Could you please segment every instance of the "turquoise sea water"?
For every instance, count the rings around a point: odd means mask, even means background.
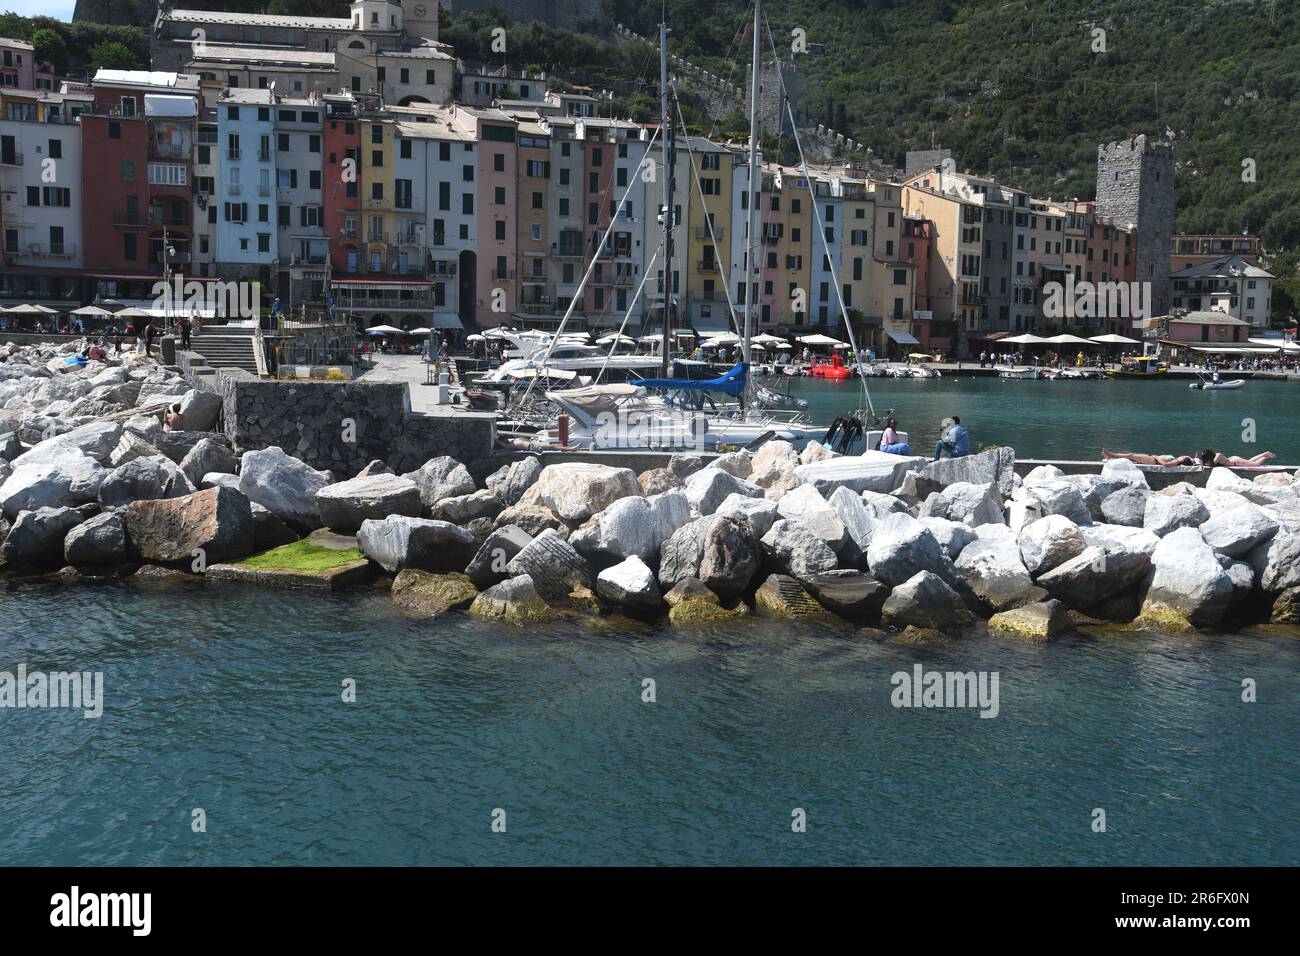
[[[595,631],[569,624],[517,631],[454,616],[435,623],[401,617],[381,592],[324,597],[215,585],[66,587],[0,583],[0,666],[104,671],[106,712],[96,721],[66,710],[0,710],[5,757],[0,763],[0,862],[9,864],[1293,864],[1300,854],[1300,638],[1281,632],[1191,639],[1112,633],[1028,647],[979,637],[925,645],[874,642],[851,628],[804,628],[764,622],[686,632],[610,619]],[[1000,714],[983,720],[972,710],[903,710],[890,706],[891,673],[925,669],[998,671]],[[792,809],[807,811],[807,833],[791,832]],[[1258,703],[1240,701],[1244,678],[1257,682]],[[343,680],[356,680],[357,703],[340,700]],[[190,830],[195,807],[206,811],[207,833]],[[1107,833],[1091,832],[1095,808],[1106,810]],[[495,808],[506,810],[506,833],[490,830]],[[656,703],[642,702],[645,678],[655,680]]]
[[[915,453],[932,454],[941,420],[956,414],[969,429],[976,445],[1011,445],[1022,458],[1097,460],[1103,447],[1119,451],[1186,455],[1207,447],[1249,457],[1270,449],[1286,464],[1300,464],[1300,436],[1295,425],[1300,416],[1300,383],[1255,381],[1236,391],[1203,392],[1189,389],[1185,380],[1145,381],[1030,381],[951,377],[937,380],[869,379],[868,386],[878,414],[892,407],[902,429],[909,432]],[[805,377],[790,380],[792,392],[809,400],[812,420],[827,423],[863,405],[861,381],[835,382]],[[785,376],[770,376],[758,381],[785,386]],[[1243,439],[1250,421],[1254,422],[1254,444]]]

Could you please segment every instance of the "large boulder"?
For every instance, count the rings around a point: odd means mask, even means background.
[[[160,455],[148,458],[137,458],[108,473],[100,487],[98,499],[100,504],[107,508],[126,506],[134,501],[181,497],[193,493],[196,489],[179,467],[164,456]]]
[[[977,539],[976,531],[969,525],[941,517],[922,516],[918,519],[935,537],[944,556],[955,562],[966,546]],[[1007,527],[999,524],[988,524],[983,527]]]
[[[539,594],[549,602],[564,601],[576,588],[591,588],[590,570],[585,560],[559,532],[547,529],[517,553],[506,566],[507,573],[513,576],[526,575],[531,578]]]
[[[853,569],[840,569],[810,576],[802,583],[826,609],[844,618],[857,622],[866,622],[878,619],[883,605],[890,591],[889,587],[876,579],[868,573]]]
[[[947,518],[973,527],[985,524],[994,524],[1005,523],[1001,498],[996,485],[988,484],[980,485],[962,482],[949,484],[943,491],[943,497],[947,503]]]
[[[706,516],[714,514],[717,509],[730,495],[737,494],[747,497],[758,498],[764,497],[764,490],[759,486],[720,469],[709,467],[692,474],[685,482],[684,491],[692,508],[700,514]]]
[[[596,594],[609,604],[635,611],[652,611],[661,608],[662,598],[658,583],[653,572],[639,557],[634,555],[600,572],[596,580]]]
[[[704,545],[699,567],[699,580],[724,600],[742,595],[761,566],[763,553],[759,538],[749,521],[741,517],[714,515],[710,521],[704,536]]]
[[[254,551],[260,553],[299,540],[298,534],[266,508],[250,501],[254,528]],[[218,484],[204,487],[223,487]],[[238,492],[237,486],[230,489]]]
[[[745,450],[741,450],[720,455],[711,463],[710,467],[715,467],[727,472],[738,478],[748,479],[752,471],[753,457],[751,453]]]
[[[698,578],[707,530],[713,520],[713,516],[699,518],[685,524],[676,530],[661,546],[659,560],[659,580],[664,590],[670,590],[678,583],[688,578]]]
[[[770,574],[756,590],[754,600],[755,609],[758,614],[767,617],[814,621],[821,620],[833,620],[830,613],[808,592],[800,581],[786,575]]]
[[[490,476],[485,483],[488,489],[508,507],[517,504],[527,490],[535,484],[542,471],[542,466],[538,458],[530,456],[515,462]]]
[[[466,576],[480,589],[486,588],[507,578],[506,566],[517,554],[532,541],[532,536],[516,526],[508,525],[493,530],[488,536],[465,569]]]
[[[25,511],[18,514],[0,547],[0,555],[6,561],[17,565],[44,566],[60,564],[64,557],[64,541],[69,532],[82,521],[82,515],[77,509],[69,507],[44,507]]]
[[[626,468],[617,468],[605,465],[577,462],[551,465],[543,468],[538,478],[521,499],[521,503],[544,505],[563,521],[571,525],[579,525],[621,498],[642,496],[643,492],[634,472]],[[538,587],[542,588],[541,582],[533,581]]]
[[[111,454],[108,463],[113,469],[139,458],[152,457],[162,454],[153,444],[131,431],[124,430],[115,449]]]
[[[1008,535],[994,538],[981,538],[967,545],[956,560],[955,566],[977,598],[994,611],[1002,611],[1039,600],[1047,593],[1035,586],[1021,558],[1021,551],[1014,538]]]
[[[1035,577],[1049,571],[1084,551],[1087,545],[1080,528],[1064,515],[1053,514],[1028,523],[1020,530],[1017,541],[1024,567]]]
[[[553,529],[568,535],[568,526],[562,521],[547,507],[540,505],[527,505],[519,504],[507,508],[498,514],[493,523],[494,527],[500,528],[509,525],[517,526],[533,537],[548,529]]]
[[[366,519],[384,519],[390,515],[420,516],[422,504],[419,489],[414,481],[393,475],[376,474],[323,486],[315,495],[322,524],[336,531],[350,533],[357,531]]]
[[[832,551],[839,551],[848,539],[848,533],[837,512],[812,485],[802,485],[784,493],[778,504],[778,513],[783,518],[800,523],[823,540]]]
[[[223,400],[221,395],[206,390],[189,389],[180,403],[180,411],[187,431],[208,431],[216,427],[222,408]]]
[[[488,519],[490,524],[505,508],[504,504],[491,490],[483,489],[469,494],[444,498],[431,510],[431,517],[461,525],[467,525],[478,519]]]
[[[1271,539],[1259,545],[1249,553],[1248,560],[1257,574],[1259,588],[1267,594],[1277,594],[1290,588],[1300,586],[1300,534],[1277,534]]]
[[[938,572],[946,562],[936,538],[924,524],[909,515],[899,513],[889,515],[876,526],[867,553],[868,565],[874,576],[885,583],[896,587],[922,571]]]
[[[618,499],[571,534],[569,541],[578,552],[595,561],[621,561],[633,555],[648,563],[656,560],[664,543],[681,527],[691,520],[691,507],[683,491],[675,490],[648,498],[637,496]]]
[[[121,437],[123,426],[119,421],[94,421],[42,441],[14,461],[14,465],[54,461],[62,458],[69,449],[75,449],[103,464],[107,464]]]
[[[1031,483],[1027,481],[1019,492],[1023,499],[1036,510],[1039,517],[1054,514],[1068,516],[1076,525],[1087,525],[1092,523],[1091,513],[1078,487],[1073,483],[1063,478],[1052,478]]]
[[[357,532],[357,546],[365,556],[391,573],[410,568],[439,572],[461,571],[473,557],[477,549],[474,537],[470,532],[447,522],[401,515],[394,515],[381,519],[365,519]]]
[[[445,498],[472,493],[476,488],[474,481],[467,468],[456,459],[446,456],[440,456],[432,459],[415,471],[406,473],[402,477],[412,480],[418,487],[424,509],[431,509]]]
[[[796,482],[813,486],[826,498],[838,487],[846,487],[856,492],[869,491],[888,493],[899,487],[908,471],[925,465],[926,459],[894,455],[869,449],[861,455],[843,456],[794,468]]]
[[[1146,502],[1143,522],[1143,526],[1161,538],[1177,528],[1198,526],[1210,518],[1210,512],[1199,498],[1185,495],[1173,496],[1151,495]]]
[[[822,539],[801,523],[785,519],[778,519],[760,541],[768,564],[779,572],[802,580],[837,568],[838,561],[834,552]]]
[[[205,438],[196,443],[186,454],[179,465],[181,469],[195,486],[200,486],[205,475],[212,473],[236,474],[239,463],[238,456],[226,445],[216,440]],[[123,435],[123,442],[134,435],[128,432]]]
[[[1220,622],[1231,604],[1234,594],[1232,580],[1198,530],[1189,526],[1171,530],[1162,540],[1151,557],[1152,575],[1147,587],[1142,607],[1142,617],[1157,620],[1175,619],[1184,620],[1197,628],[1210,628]]]
[[[535,623],[552,619],[556,613],[540,596],[531,578],[525,574],[509,578],[481,592],[473,601],[469,610],[471,614],[482,617],[501,619],[511,623]]]
[[[931,629],[946,633],[954,633],[973,623],[974,618],[961,597],[938,575],[922,569],[894,587],[882,608],[882,623],[898,627],[910,626]]]
[[[1149,489],[1149,484],[1145,474],[1137,465],[1126,459],[1109,459],[1102,466],[1100,477],[1115,486],[1128,486]]]
[[[1257,547],[1273,538],[1279,531],[1279,522],[1258,508],[1252,507],[1211,515],[1198,529],[1207,545],[1217,553],[1236,558],[1246,555]]]
[[[777,502],[764,498],[757,498],[739,494],[730,494],[714,512],[714,516],[726,516],[746,519],[752,527],[756,536],[760,538],[765,535],[772,525],[780,516]]]
[[[1150,569],[1151,556],[1141,551],[1108,551],[1096,546],[1089,546],[1081,553],[1037,578],[1037,584],[1072,608],[1084,610],[1097,605],[1141,581]]]
[[[278,445],[263,449],[245,452],[241,460],[239,489],[248,499],[265,507],[289,525],[305,530],[313,530],[321,524],[317,492],[332,483],[328,472],[322,472],[287,454]]]
[[[391,586],[390,595],[395,605],[402,609],[431,617],[439,617],[453,610],[468,608],[478,595],[477,587],[464,575],[454,573],[436,574],[414,569],[405,569],[398,573]]]
[[[1146,500],[1152,493],[1147,489],[1130,485],[1125,485],[1107,496],[1101,503],[1101,511],[1104,522],[1131,527],[1143,527],[1145,522]]]
[[[73,506],[96,500],[107,472],[100,463],[74,447],[64,446],[58,456],[41,461],[24,463],[25,456],[20,457],[9,475],[0,486],[0,507],[9,517],[16,517],[21,511],[50,507]]]
[[[837,488],[830,495],[828,503],[835,512],[846,532],[847,542],[840,550],[841,559],[848,564],[857,565],[865,562],[865,556],[881,512],[874,509],[862,495],[847,488]]]
[[[1010,497],[1014,489],[1015,473],[1015,451],[1009,447],[998,447],[987,451],[958,458],[939,459],[924,465],[920,470],[920,476],[936,483],[940,488],[959,483],[979,485],[994,484],[1003,498]]]
[[[1044,641],[1067,635],[1075,630],[1067,608],[1057,600],[1047,600],[1006,610],[993,615],[987,623],[991,634],[1039,641]]]
[[[1078,529],[1086,546],[1094,546],[1106,551],[1141,552],[1149,556],[1155,549],[1161,539],[1151,532],[1143,528],[1133,528],[1117,525],[1098,524]]]
[[[242,493],[226,488],[213,488],[177,498],[137,501],[129,505],[125,513],[125,529],[131,548],[146,562],[160,564],[183,562],[193,563],[201,554],[203,563],[208,565],[250,554],[254,547],[254,525],[250,503]]]

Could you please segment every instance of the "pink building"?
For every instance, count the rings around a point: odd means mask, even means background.
[[[518,282],[515,270],[518,250],[515,210],[517,202],[517,123],[501,110],[456,107],[453,116],[454,122],[462,129],[473,132],[478,143],[475,185],[477,244],[475,318],[480,325],[486,327],[502,325],[518,307]]]
[[[11,89],[30,90],[41,89],[50,90],[54,89],[54,75],[51,70],[42,68],[37,64],[33,46],[29,43],[17,39],[0,37],[0,85]]]
[[[1183,343],[1210,343],[1217,344],[1245,342],[1250,334],[1250,324],[1223,312],[1211,311],[1195,311],[1180,315],[1169,316],[1167,340]]]

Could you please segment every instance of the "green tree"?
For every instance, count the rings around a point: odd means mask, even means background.
[[[46,28],[35,30],[32,36],[35,57],[38,64],[50,63],[57,74],[65,74],[68,66],[68,50],[62,36],[54,30]]]
[[[89,66],[92,71],[96,71],[100,69],[135,69],[139,67],[138,57],[124,44],[116,41],[104,41],[91,48],[89,52]]]

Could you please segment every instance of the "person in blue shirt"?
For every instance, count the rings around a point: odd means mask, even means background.
[[[943,457],[945,450],[950,458],[962,457],[970,454],[970,441],[968,431],[961,425],[960,420],[957,416],[952,416],[952,425],[936,444],[934,459],[938,460]]]

